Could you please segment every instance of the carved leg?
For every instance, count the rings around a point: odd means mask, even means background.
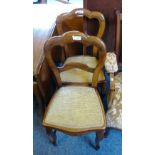
[[[56,134],[56,130],[55,129],[47,128],[46,127],[46,132],[50,139],[50,143],[51,141],[53,145],[56,145],[56,137],[57,139]]]
[[[98,150],[100,147],[99,143],[105,136],[104,137],[105,130],[101,130],[103,131],[97,131],[96,134],[95,144],[96,143],[95,149]]]

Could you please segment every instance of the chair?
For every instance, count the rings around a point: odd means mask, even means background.
[[[98,79],[99,74],[101,71],[105,61],[106,55],[106,51],[104,43],[98,38],[93,36],[86,35],[80,32],[76,31],[71,31],[65,33],[62,35],[49,38],[46,42],[44,47],[45,57],[49,66],[55,77],[58,85],[58,89],[57,90],[52,97],[47,107],[44,117],[43,122],[44,127],[45,125],[47,135],[50,137],[52,143],[56,146],[56,129],[70,135],[79,135],[91,132],[96,132],[95,147],[97,150],[100,147],[99,142],[104,138],[104,134],[106,127],[105,114],[101,99],[97,89]],[[84,63],[78,62],[72,62],[66,63],[61,67],[56,67],[52,57],[52,47],[59,46],[63,47],[68,44],[73,42],[80,42],[86,47],[90,45],[95,45],[98,49],[96,56],[96,59],[98,59],[98,63],[96,67],[91,66]],[[81,84],[79,85],[74,84],[72,85],[63,85],[61,73],[70,70],[75,69],[73,68],[83,70],[91,73],[92,77],[91,86]]]
[[[96,19],[98,21],[99,25],[98,29],[96,34],[92,34],[94,35],[99,38],[100,38],[104,35],[105,29],[105,24],[106,26],[105,19],[103,15],[103,14],[97,11],[90,11],[87,9],[77,8],[79,9],[75,9],[68,13],[64,13],[59,15],[56,20],[56,26],[57,30],[60,35],[69,30],[76,30],[84,32],[87,34],[87,21],[92,20]],[[73,69],[72,71],[67,71],[63,73],[62,78],[62,82],[65,83],[86,83],[90,84],[91,83],[91,79],[90,74],[84,72],[84,71],[79,70],[79,72],[78,72]],[[96,66],[97,62],[94,58],[86,56],[84,55],[88,52],[84,46],[83,49],[83,54],[80,56],[71,56],[71,53],[74,49],[69,48],[69,46],[64,46],[64,50],[66,61],[65,59],[65,64],[69,63],[70,62],[82,62],[88,64],[86,65]],[[108,52],[106,57],[105,66],[106,70],[110,75],[112,77],[114,76],[114,72],[116,72],[118,68],[117,65],[116,55],[112,52]],[[105,91],[106,80],[103,72],[102,70],[99,76],[98,83],[102,83],[102,95]],[[97,49],[94,45],[92,55],[95,56],[97,52]],[[65,22],[67,22],[67,23],[64,27]],[[84,73],[86,74],[85,76],[84,75],[83,77]],[[82,19],[82,21],[79,20]],[[85,77],[86,77],[87,78],[82,78]]]
[[[108,110],[106,114],[107,126],[107,127],[114,128],[122,130],[122,72],[120,72],[114,77],[115,91],[114,89],[113,94],[114,95],[110,96],[110,99],[108,103]]]
[[[114,51],[112,52],[107,52],[107,54],[105,64],[106,71],[110,74],[110,87],[109,98],[112,98],[113,94],[115,90],[115,80],[114,80],[115,78],[114,73],[119,72],[117,71],[121,70],[121,66],[123,66],[118,62],[122,61],[121,58],[122,60],[121,44],[122,39],[121,36],[121,30],[122,18],[122,14],[119,10],[115,10],[116,24],[115,22],[116,28],[115,40],[115,44]],[[119,67],[118,65],[119,63]]]
[[[112,81],[111,82],[111,86],[109,96],[108,106],[108,110],[106,114],[107,123],[107,127],[109,127],[116,128],[121,130],[122,128],[122,87],[122,72],[118,72],[115,76],[111,77]],[[120,62],[123,60],[121,60],[122,58],[121,41],[122,41],[121,35],[122,27],[121,29],[122,19],[122,13],[118,10],[115,11],[116,23],[116,27],[115,44],[115,52],[117,56],[117,62],[119,65],[119,71],[123,70],[121,68],[122,66]]]
[[[76,22],[75,19],[80,19],[82,18],[82,21],[85,17],[87,19],[97,19],[99,23],[99,26],[98,31],[96,35],[97,37],[101,38],[104,32],[105,28],[105,20],[103,14],[99,13],[101,12],[94,11],[90,11],[86,9],[81,9],[81,8],[79,9],[75,9],[68,13],[64,13],[58,16],[56,20],[56,27],[59,35],[60,35],[67,31],[64,29],[63,24],[64,22],[68,21],[70,22],[70,26],[68,23],[68,30],[74,30],[83,31],[83,27],[85,27],[85,23],[83,23],[83,21],[80,24],[80,21]],[[85,47],[83,47],[83,54],[79,56],[71,56],[71,53],[69,47],[66,45],[65,47],[64,45],[65,59],[66,57],[65,64],[72,62],[82,62],[90,66],[95,67],[97,63],[96,59],[94,58],[96,54],[97,53],[97,49],[94,45],[93,48],[93,55],[94,57],[86,56],[85,55],[87,52]],[[67,71],[63,73],[62,80],[63,83],[91,83],[91,78],[90,74],[85,74],[85,72],[80,70],[77,73],[77,71],[73,69],[72,71]],[[99,81],[97,82],[101,83],[105,82],[105,78],[102,70],[99,76]],[[71,20],[74,20],[72,23]],[[83,78],[84,77],[86,78]]]
[[[109,58],[109,60],[114,60],[113,62],[111,61],[108,66],[109,66],[109,71],[110,73],[110,70],[112,70],[112,72],[117,72],[118,70],[118,72],[122,71],[122,63],[121,65],[122,60],[120,59],[122,59],[122,55],[121,42],[122,41],[121,34],[122,29],[121,28],[122,24],[121,26],[122,22],[122,13],[118,10],[115,11],[116,23],[116,28],[115,43],[115,49],[113,53],[114,54],[115,52],[116,58],[115,58],[116,60]],[[114,78],[115,80],[114,74],[110,74],[110,89],[109,98],[113,98],[114,93],[115,91],[115,82]],[[112,67],[112,69],[111,69],[110,68]],[[107,62],[106,64],[108,64]],[[113,64],[115,65],[112,65]]]

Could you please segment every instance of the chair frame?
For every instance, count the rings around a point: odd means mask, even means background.
[[[102,102],[99,94],[97,88],[98,82],[98,78],[99,74],[102,69],[103,68],[106,57],[106,49],[104,43],[99,38],[92,36],[86,35],[78,31],[69,31],[71,32],[67,32],[62,35],[49,38],[46,42],[44,46],[45,57],[50,68],[53,73],[54,73],[58,86],[59,87],[63,86],[63,84],[60,77],[60,72],[70,69],[74,68],[78,68],[93,73],[92,84],[92,86],[88,86],[94,88],[99,99],[102,107],[103,108]],[[54,46],[60,45],[62,47],[69,43],[73,43],[74,42],[79,42],[83,44],[86,47],[90,45],[94,45],[98,48],[96,56],[97,57],[99,58],[98,63],[95,69],[87,66],[86,64],[78,63],[70,63],[65,65],[61,67],[56,67],[56,66],[52,57],[51,50]],[[69,131],[68,129],[61,127],[53,126],[46,124],[43,120],[43,125],[45,126],[47,135],[50,137],[51,142],[55,145],[56,145],[56,130],[58,130],[70,135],[79,135],[84,134],[90,132],[96,132],[96,137],[95,141],[96,143],[95,148],[96,150],[100,148],[99,142],[105,137],[106,121],[103,122],[105,122],[103,127],[99,128],[89,128],[82,131],[77,132],[76,130],[74,131]],[[79,40],[74,40],[72,36],[77,36],[82,38]],[[46,117],[47,110],[49,105],[48,105],[45,113],[44,118]],[[53,96],[51,100],[52,100],[54,96]]]
[[[83,17],[81,18],[93,19],[97,19],[99,23],[99,27],[96,37],[97,37],[101,38],[103,35],[105,31],[105,19],[102,13],[101,13],[97,11],[89,11],[88,9],[79,8],[72,10],[73,11],[67,13],[63,13],[58,16],[56,20],[56,27],[59,35],[61,35],[66,32],[63,31],[63,23],[64,21],[73,19],[79,17],[79,18]],[[69,50],[67,46],[64,46],[65,50],[65,56],[68,57],[69,55]],[[95,56],[97,52],[97,51],[96,47],[93,47],[93,55]],[[85,54],[86,54],[86,50],[84,47],[83,52]],[[87,34],[85,27],[84,30],[85,34]]]
[[[115,51],[114,51],[117,57],[117,64],[119,64],[120,54],[120,50],[121,36],[121,26],[122,18],[122,14],[119,10],[115,10],[116,22],[116,28],[115,43]],[[114,94],[115,88],[114,74],[110,74],[110,82],[111,80],[110,85],[110,89],[109,98],[112,98]]]
[[[71,11],[72,12],[63,13],[58,16],[57,17],[56,22],[56,26],[58,34],[61,35],[66,32],[63,31],[63,22],[67,20],[70,20],[75,18],[92,19],[97,19],[99,23],[99,28],[96,37],[101,38],[103,35],[105,31],[106,24],[104,15],[98,11],[91,11],[87,9],[82,8],[78,8]],[[98,81],[98,83],[102,83],[102,90],[101,88],[102,93],[101,94],[103,95],[106,89],[106,81],[104,80],[102,81]],[[64,52],[65,58],[68,58],[70,54],[68,46],[64,46]],[[85,34],[87,34],[86,30],[87,24],[88,23],[84,22],[83,30]],[[97,50],[97,49],[94,45],[93,47],[93,56],[96,56]],[[86,49],[84,46],[83,51],[83,55],[87,54],[86,53]],[[66,82],[68,81],[62,83],[69,84],[74,84],[71,82]],[[88,86],[89,82],[88,82],[84,84],[87,84]],[[75,81],[74,83],[76,84]]]
[[[117,64],[121,65],[119,64],[120,56],[120,51],[121,35],[121,28],[122,16],[122,12],[121,14],[120,10],[115,10],[116,26],[115,42],[115,49],[114,51],[117,57]],[[115,85],[114,74],[110,74],[110,90],[108,100],[109,103],[113,102],[110,100],[113,98],[115,91]]]

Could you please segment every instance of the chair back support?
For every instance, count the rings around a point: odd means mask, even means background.
[[[78,8],[79,9],[75,9],[68,13],[64,13],[58,16],[56,20],[56,26],[58,33],[58,34],[62,34],[66,31],[63,30],[63,22],[69,20],[77,18],[95,19],[99,22],[99,26],[98,31],[96,35],[97,37],[101,38],[103,36],[105,29],[105,19],[102,13],[101,13],[97,11],[89,11],[88,9]],[[97,52],[97,48],[95,47],[93,47],[93,54],[94,56]],[[86,30],[84,29],[88,29],[84,27],[86,23],[83,23],[83,32],[88,33],[84,31]],[[67,46],[64,47],[66,52],[69,50]],[[79,30],[78,31],[80,30],[78,29],[79,25],[76,23],[77,27],[77,29],[75,29],[75,26],[74,29],[75,30]],[[66,53],[66,57],[68,57],[69,53]],[[86,49],[84,48],[83,49],[85,54]]]
[[[92,83],[92,87],[97,87],[98,81],[98,77],[104,65],[105,60],[106,56],[106,49],[105,45],[102,41],[102,40],[97,37],[93,36],[86,35],[81,32],[77,31],[70,31],[58,36],[50,37],[45,43],[44,47],[45,57],[50,68],[55,76],[57,83],[59,87],[62,85],[61,77],[60,76],[60,72],[62,72],[73,68],[77,68],[93,73]],[[85,48],[88,46],[92,45],[97,47],[98,50],[97,51],[96,58],[98,55],[98,63],[96,67],[97,68],[92,68],[86,65],[87,64],[77,63],[69,63],[61,67],[56,67],[56,66],[52,57],[52,48],[55,46],[59,46],[64,47],[66,44],[73,43],[75,42],[79,42],[82,43]]]

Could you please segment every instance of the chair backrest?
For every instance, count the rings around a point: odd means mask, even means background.
[[[106,49],[105,45],[102,41],[102,40],[97,37],[93,36],[90,36],[78,31],[70,31],[61,35],[52,37],[47,40],[44,46],[45,57],[50,68],[55,76],[57,83],[59,87],[63,84],[62,83],[60,75],[61,72],[74,68],[78,68],[86,71],[89,72],[93,73],[92,83],[92,87],[97,87],[98,81],[98,77],[104,65],[105,60],[106,56]],[[96,57],[98,57],[98,63],[96,67],[97,68],[92,68],[86,65],[87,64],[77,63],[69,63],[61,67],[56,67],[56,66],[52,57],[52,48],[56,46],[60,46],[63,47],[67,44],[73,43],[74,42],[78,42],[82,43],[84,47],[86,47],[92,45],[96,46],[98,50],[97,51]]]
[[[89,11],[88,9],[78,8],[79,9],[75,9],[70,12],[66,13],[64,13],[58,16],[56,20],[56,25],[58,33],[59,34],[63,34],[65,32],[63,24],[65,21],[79,18],[81,19],[82,17],[83,21],[83,22],[78,24],[77,22],[73,23],[72,22],[73,26],[72,28],[70,25],[70,30],[77,30],[82,32],[87,33],[86,31],[87,27],[86,22],[84,22],[84,19],[90,19],[88,20],[95,19],[99,22],[99,26],[97,34],[95,36],[99,37],[100,39],[103,35],[105,30],[105,19],[102,13],[101,13],[97,11]],[[97,51],[96,47],[93,47],[93,53],[94,55]],[[65,51],[68,51],[69,50],[67,46],[65,46]],[[81,25],[83,28],[83,30],[81,30]],[[86,50],[84,49],[83,49],[84,51]],[[68,56],[67,54],[66,58]]]

